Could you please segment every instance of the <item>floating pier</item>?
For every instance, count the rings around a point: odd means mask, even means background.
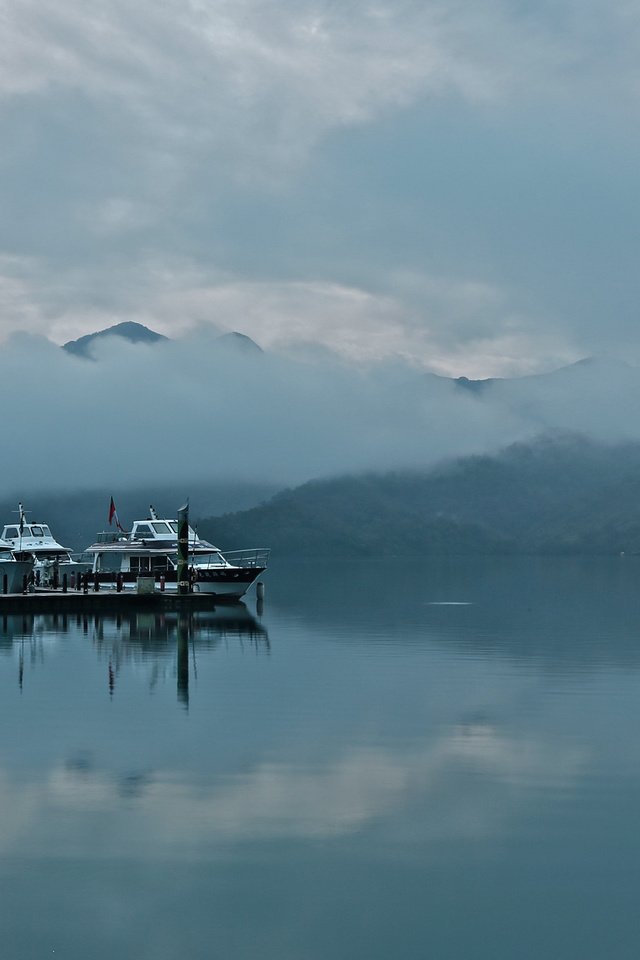
[[[242,602],[228,599],[208,593],[190,593],[181,595],[174,592],[164,592],[140,593],[133,591],[117,592],[113,590],[87,591],[65,591],[61,588],[56,590],[36,587],[34,591],[24,593],[0,594],[0,614],[21,613],[75,612],[88,611],[119,612],[141,610],[171,611],[178,610],[211,610],[222,604],[226,605]]]

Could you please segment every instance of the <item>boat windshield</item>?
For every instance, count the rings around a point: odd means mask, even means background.
[[[224,564],[225,560],[219,552],[210,552],[212,553],[203,554],[199,553],[195,556],[194,561],[197,565],[217,565]]]
[[[163,535],[171,534],[173,532],[168,522],[164,521],[151,522],[153,523],[151,525],[156,534]]]
[[[1,552],[0,550],[0,561],[9,561],[13,560],[13,556],[11,552],[11,551],[6,550],[2,550]]]

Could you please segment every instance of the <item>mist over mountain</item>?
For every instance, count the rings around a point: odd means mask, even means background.
[[[224,548],[244,544],[268,545],[282,555],[367,557],[511,553],[640,553],[640,443],[601,445],[583,437],[565,436],[512,445],[497,454],[462,458],[425,472],[399,472],[363,475],[311,482],[275,495],[266,505],[200,522],[200,532]]]
[[[94,349],[98,342],[107,338],[115,338],[133,344],[154,344],[168,341],[170,338],[154,331],[140,323],[132,321],[126,321],[81,337],[63,344],[63,349],[72,355],[93,360],[97,359]],[[216,345],[231,349],[253,353],[263,353],[262,349],[249,337],[236,331],[232,331],[215,337]]]
[[[288,356],[265,352],[240,335],[222,336],[207,324],[182,338],[132,342],[120,334],[95,337],[90,344],[93,363],[40,337],[16,335],[4,344],[0,359],[0,443],[6,455],[0,480],[0,497],[20,491],[23,498],[44,491],[135,489],[237,481],[280,489],[317,479],[348,474],[427,471],[447,459],[494,452],[513,442],[526,442],[537,436],[578,432],[598,442],[640,441],[640,370],[604,360],[576,364],[536,377],[488,381],[480,388],[462,386],[458,381],[428,373],[403,361],[365,366],[350,365],[324,350]]]

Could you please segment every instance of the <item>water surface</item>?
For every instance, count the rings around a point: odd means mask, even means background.
[[[0,617],[0,860],[2,956],[19,960],[53,955],[78,960],[236,957],[287,960],[366,958],[636,958],[640,945],[637,902],[640,844],[636,827],[640,796],[640,559],[508,559],[468,561],[274,564],[268,575],[265,608],[258,616],[255,601],[187,617],[142,614],[131,617]]]

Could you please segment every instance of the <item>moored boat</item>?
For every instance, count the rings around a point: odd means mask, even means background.
[[[21,593],[24,587],[25,577],[29,578],[33,571],[34,563],[33,559],[16,559],[13,553],[11,544],[5,541],[0,539],[0,592],[4,592],[4,577],[7,576],[6,589],[6,593]]]
[[[119,582],[123,589],[136,588],[139,578],[153,578],[159,586],[167,591],[176,591],[178,567],[177,520],[160,518],[151,507],[149,517],[134,522],[131,531],[105,532],[98,535],[97,541],[86,549],[85,554],[93,557],[92,578],[99,585],[115,588]],[[194,592],[210,594],[220,600],[239,600],[266,568],[270,551],[263,548],[226,552],[224,556],[217,547],[199,537],[193,528],[189,526],[188,564],[191,587]]]
[[[89,569],[89,565],[79,563],[73,558],[71,550],[58,542],[53,536],[47,524],[28,521],[23,504],[18,503],[18,520],[4,526],[1,538],[7,544],[17,562],[28,562],[33,569],[37,583],[48,584],[65,571],[69,574],[83,572]]]

